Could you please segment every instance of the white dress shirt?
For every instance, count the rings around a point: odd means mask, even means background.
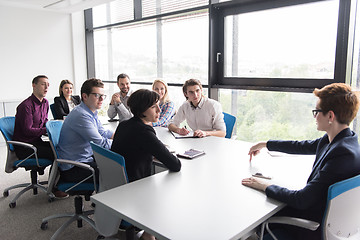
[[[223,116],[222,108],[220,103],[212,99],[203,96],[196,108],[188,101],[184,102],[180,107],[171,122],[178,127],[185,120],[190,128],[194,131],[199,130],[205,131],[209,131],[218,130],[226,132],[226,128]]]

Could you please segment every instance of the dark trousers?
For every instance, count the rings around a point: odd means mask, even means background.
[[[54,156],[53,152],[51,148],[50,142],[39,140],[41,141],[37,141],[30,144],[34,145],[37,149],[37,154],[38,158],[45,158],[53,161],[54,160]],[[34,152],[33,151],[32,149],[20,146],[15,146],[14,144],[15,152],[16,156],[20,159],[24,159]],[[35,158],[35,156],[32,156],[32,158]]]
[[[79,182],[91,175],[91,171],[75,166],[70,169],[65,171],[61,171],[60,174],[60,181],[65,182]],[[97,165],[95,161],[91,162],[85,163],[91,166],[95,171],[96,183],[99,183],[99,171],[97,167]],[[88,178],[90,179],[86,180],[87,183],[93,183],[93,178]]]
[[[50,143],[51,142],[39,140],[41,141],[37,141],[30,144],[34,145],[37,149],[37,154],[38,158],[44,158],[48,159],[52,161],[54,160],[54,156]],[[14,146],[16,156],[21,160],[27,158],[29,155],[33,153],[33,150],[25,147],[19,146]],[[53,193],[55,191],[57,191],[57,187],[55,185],[54,188],[52,189]],[[38,171],[41,176],[43,174],[43,170],[39,171]],[[30,157],[33,158],[35,158],[35,156]]]

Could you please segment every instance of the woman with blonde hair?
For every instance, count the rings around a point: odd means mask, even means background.
[[[153,83],[152,86],[152,90],[156,92],[160,95],[160,101],[159,105],[161,110],[159,119],[157,122],[153,122],[152,125],[153,127],[158,126],[167,127],[169,123],[170,119],[171,120],[175,113],[174,103],[170,100],[168,93],[168,86],[166,82],[160,79],[156,79]]]

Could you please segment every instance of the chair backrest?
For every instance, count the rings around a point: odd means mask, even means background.
[[[56,160],[57,159],[58,159],[57,147],[59,142],[61,129],[62,127],[63,121],[55,121],[51,120],[53,121],[48,121],[46,124],[46,128],[48,135],[51,147],[53,151],[55,161],[53,163],[50,173],[48,183],[48,192],[50,192],[53,188],[56,182],[58,175],[58,164]]]
[[[7,154],[7,158],[5,166],[5,172],[9,173],[13,172],[16,168],[14,168],[14,162],[18,160],[19,160],[16,155],[14,150],[15,150],[13,145],[8,143],[8,141],[11,141],[13,137],[14,130],[15,124],[15,119],[14,115],[9,117],[4,117],[0,118],[0,130],[5,140],[7,147],[8,152]]]
[[[104,148],[92,142],[90,142],[93,152],[95,160],[99,169],[99,192],[105,191],[119,186],[128,183],[128,179],[125,166],[125,161],[124,157],[119,154],[112,151]]]
[[[128,183],[128,178],[126,172],[125,163],[125,159],[121,155],[104,148],[92,142],[90,142],[93,152],[95,160],[99,169],[99,192],[105,191],[122,185]],[[106,237],[111,236],[117,233],[121,222],[121,219],[106,208],[102,206],[96,205],[95,210],[94,217],[96,226],[98,233]]]
[[[11,116],[12,117],[4,117],[0,118],[0,130],[6,142],[12,140],[14,131],[15,123],[15,117]],[[11,144],[7,146],[9,147],[11,151],[14,151],[14,147]]]
[[[352,178],[344,180],[340,182],[334,184],[329,187],[328,194],[327,206],[324,217],[323,228],[323,233],[324,239],[329,240],[352,239],[360,239],[360,175],[359,175]]]
[[[54,155],[55,159],[59,158],[58,157],[57,151],[57,147],[59,142],[61,129],[63,124],[63,121],[48,121],[46,124],[46,128],[50,142]]]
[[[224,121],[226,125],[226,134],[225,138],[231,138],[234,126],[236,121],[236,117],[230,114],[223,112],[224,117]]]
[[[50,104],[50,109],[52,113],[54,119],[58,119],[56,113],[55,108],[55,104],[53,103],[54,104]]]

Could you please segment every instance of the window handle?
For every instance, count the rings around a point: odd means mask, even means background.
[[[216,56],[216,62],[219,63],[220,61],[220,59],[221,53],[217,53]]]

